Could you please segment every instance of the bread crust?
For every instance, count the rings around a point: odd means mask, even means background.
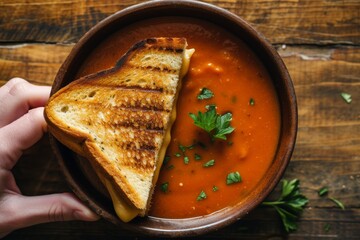
[[[115,188],[116,192],[137,208],[145,212],[149,203],[153,187],[152,180],[158,160],[158,153],[161,147],[165,134],[169,129],[169,122],[172,109],[176,106],[176,94],[179,90],[180,76],[183,54],[187,44],[185,38],[152,38],[137,43],[119,60],[113,68],[83,77],[72,82],[52,95],[45,108],[44,115],[49,127],[49,132],[63,144],[76,153],[88,159],[95,170],[101,172]],[[143,185],[148,187],[139,186],[140,181],[144,181]]]

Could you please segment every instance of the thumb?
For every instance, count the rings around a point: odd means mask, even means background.
[[[94,221],[99,219],[99,216],[94,213],[90,210],[79,200],[72,194],[68,193],[59,193],[61,194],[56,194],[41,196],[36,196],[30,197],[18,195],[13,197],[7,204],[11,205],[8,211],[12,211],[10,216],[12,220],[8,225],[13,230],[37,224],[41,223],[59,221],[81,220],[86,221]]]

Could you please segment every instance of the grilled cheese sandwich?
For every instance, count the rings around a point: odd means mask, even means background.
[[[50,133],[54,135],[58,140],[75,152],[87,158],[111,197],[116,212],[120,219],[125,222],[129,221],[138,215],[145,215],[150,205],[151,196],[156,183],[170,138],[171,127],[176,117],[176,103],[181,85],[181,78],[185,76],[188,70],[191,56],[194,50],[186,50],[187,44],[185,38],[152,38],[137,43],[119,60],[115,67],[107,70],[84,77],[74,81],[57,92],[51,97],[45,109],[45,118],[48,123]]]

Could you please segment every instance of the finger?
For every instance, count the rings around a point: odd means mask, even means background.
[[[60,194],[56,194],[41,196],[28,197],[20,195],[14,195],[8,198],[3,204],[6,204],[7,208],[3,210],[2,214],[5,219],[0,218],[0,226],[6,224],[8,227],[8,231],[12,231],[16,229],[22,228],[37,224],[49,222],[77,220],[88,221],[94,221],[99,219],[99,216],[94,213],[72,194],[68,193],[62,193]]]
[[[20,157],[23,151],[27,149],[38,141],[42,137],[44,132],[46,132],[46,123],[43,116],[43,107],[30,110],[29,112],[10,124],[0,129],[0,167],[2,167],[9,170],[13,168],[17,161]]]
[[[49,97],[50,91],[50,87],[46,86],[37,86],[30,83],[20,78],[16,78],[9,80],[0,90],[0,127],[5,126],[21,116],[28,112],[29,109],[44,106],[47,101]]]
[[[16,183],[15,178],[13,174],[10,170],[2,169],[0,167],[0,187],[1,191],[3,191],[5,189],[7,189],[15,193],[21,194],[21,192],[19,188]],[[2,192],[0,194],[1,197],[2,196],[3,192]],[[1,204],[1,198],[0,196],[0,206]]]

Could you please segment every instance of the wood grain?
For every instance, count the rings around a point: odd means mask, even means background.
[[[337,0],[332,1],[322,0],[283,1],[265,0],[243,1],[225,0],[208,0],[204,2],[215,4],[240,16],[249,22],[260,31],[273,43],[328,45],[343,44],[350,45],[359,44],[360,40],[360,2],[356,0],[341,1]],[[0,0],[0,42],[33,42],[56,43],[70,43],[77,42],[80,37],[95,24],[106,17],[128,6],[145,1],[138,0],[114,1],[116,0],[100,1],[92,0],[86,1],[82,0],[76,1],[72,0],[68,1],[22,1]]]
[[[0,45],[0,85],[3,85],[5,82],[14,77],[21,77],[26,79],[35,84],[51,85],[52,84],[58,70],[74,45],[36,44],[20,44],[18,45]]]
[[[360,107],[357,103],[360,89],[359,79],[360,73],[360,49],[356,47],[319,48],[311,47],[291,47],[277,46],[279,51],[287,66],[294,82],[298,99],[299,117],[299,129],[297,142],[293,157],[285,175],[287,179],[297,178],[301,179],[301,190],[311,200],[299,223],[299,230],[289,236],[294,238],[320,234],[325,237],[348,236],[360,235],[358,228],[360,221],[360,151],[359,134],[354,134],[360,130]],[[0,48],[0,69],[8,68],[10,71],[0,71],[0,79],[4,82],[13,74],[18,74],[22,77],[30,77],[30,82],[45,84],[51,84],[58,68],[73,45],[57,45],[27,44],[14,47],[7,46]],[[17,181],[26,195],[35,195],[66,191],[70,191],[66,184],[49,147],[46,137],[25,153],[14,170]],[[243,220],[223,230],[203,237],[204,239],[221,237],[226,232],[227,236],[234,238],[240,234],[245,238],[252,237],[285,237],[277,215],[274,211],[260,207]],[[112,239],[122,236],[130,239],[137,237],[132,233],[125,233],[108,223],[102,221],[93,228],[94,223],[52,223],[18,231],[11,235],[10,239],[26,237],[33,240],[43,235],[56,237],[61,231],[64,238],[74,234],[78,231],[86,231],[85,237],[102,236],[101,231],[111,232],[106,236]],[[340,210],[335,204],[326,197],[318,197],[317,190],[324,186],[329,186],[329,195],[342,201],[346,207],[345,211]],[[349,104],[345,103],[338,93],[343,91],[351,93],[353,97],[353,103]],[[269,198],[276,198],[280,192],[278,187]],[[324,227],[328,223],[332,228],[326,233]],[[32,66],[36,66],[37,71],[29,71]]]
[[[319,238],[360,239],[360,65],[360,1],[354,0],[316,0],[289,1],[266,0],[243,1],[229,0],[207,0],[206,2],[225,8],[242,17],[266,36],[277,49],[287,66],[294,83],[298,101],[299,121],[299,128],[296,146],[293,156],[284,176],[288,179],[297,178],[301,180],[301,191],[311,200],[299,221],[299,229],[294,233],[286,234],[282,228],[279,217],[273,209],[258,207],[243,219],[225,229],[197,238],[204,239],[290,239]],[[15,76],[24,78],[35,84],[51,85],[59,68],[79,38],[92,26],[111,14],[126,7],[144,1],[134,0],[117,1],[113,0],[102,1],[88,0],[51,1],[0,0],[0,86]],[[13,171],[18,184],[25,195],[40,195],[70,190],[66,183],[50,148],[47,135],[41,141],[25,152]],[[48,223],[16,231],[5,239],[152,239],[125,231],[101,219],[95,223],[77,222]],[[341,91],[352,94],[352,103],[347,105],[340,95]],[[327,198],[331,196],[343,202],[346,209],[342,210]],[[329,186],[328,196],[320,197],[317,192],[323,186]],[[279,185],[268,198],[275,199],[279,194]],[[328,224],[330,229],[326,230]]]

